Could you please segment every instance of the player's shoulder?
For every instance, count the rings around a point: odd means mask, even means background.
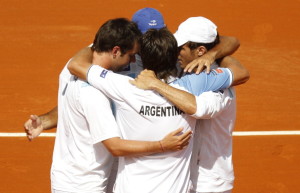
[[[100,91],[87,82],[82,80],[77,80],[76,82],[77,86],[81,91],[89,93],[101,93],[101,91]]]
[[[108,99],[102,92],[91,85],[87,82],[86,81],[78,80],[76,84],[77,84],[77,88],[79,91],[79,93],[80,99],[85,101],[91,103],[97,104],[99,101],[108,100]]]
[[[227,68],[217,67],[219,68],[215,68],[211,70],[210,74],[215,75],[213,76],[218,75],[224,75],[229,74],[232,72]]]
[[[69,82],[72,83],[73,83],[76,88],[80,93],[81,95],[85,95],[89,97],[93,97],[93,95],[101,95],[99,94],[104,95],[101,92],[86,81],[82,80],[77,77],[72,77],[73,79]]]

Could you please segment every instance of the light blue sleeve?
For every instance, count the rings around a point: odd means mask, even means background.
[[[202,72],[199,74],[187,74],[173,82],[173,83],[185,88],[185,89],[191,93],[196,96],[198,96],[202,93],[208,91],[216,91],[225,89],[230,87],[230,86],[232,82],[232,74],[230,70],[226,68],[216,68],[218,69],[214,69],[208,74],[204,73],[206,72]]]

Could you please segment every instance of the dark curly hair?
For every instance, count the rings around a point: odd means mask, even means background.
[[[175,38],[171,32],[166,28],[160,29],[151,29],[146,32],[142,37],[140,41],[141,48],[140,53],[143,64],[144,69],[153,70],[158,78],[166,80],[170,76],[176,76],[177,72],[176,64],[178,56],[177,47],[177,42]]]

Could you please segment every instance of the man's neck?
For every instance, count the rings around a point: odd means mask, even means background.
[[[111,70],[112,66],[112,61],[109,53],[107,52],[98,52],[98,53],[94,51],[93,54],[92,64],[101,66],[102,67],[108,70]]]

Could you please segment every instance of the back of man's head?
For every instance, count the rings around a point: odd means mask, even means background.
[[[122,53],[126,53],[129,50],[133,49],[134,43],[138,41],[142,35],[137,26],[136,23],[132,22],[125,18],[115,18],[117,19],[113,19],[109,20],[102,25],[99,29],[95,36],[94,42],[93,43],[92,50],[98,52],[107,52],[113,49],[114,46],[119,46],[121,49]]]
[[[180,24],[177,31],[176,31],[174,35],[177,41],[179,47],[187,43],[191,44],[192,43],[200,45],[206,45],[209,47],[206,49],[210,49],[212,47],[209,45],[214,45],[218,43],[219,43],[219,38],[217,30],[217,26],[211,21],[208,19],[204,17],[198,16],[200,17],[191,17],[189,18],[185,21]]]
[[[165,27],[166,26],[162,15],[159,11],[153,8],[149,8],[147,7],[142,9],[141,9],[136,12],[135,13],[132,18],[132,21],[136,23],[138,26],[139,30],[143,33],[144,33],[149,29],[160,29]]]
[[[144,69],[148,69],[154,71],[158,78],[167,80],[168,76],[175,76],[177,72],[176,64],[177,60],[178,53],[177,48],[177,44],[176,40],[171,32],[166,28],[160,29],[150,29],[142,36],[141,41],[141,46],[140,53],[143,64]]]

